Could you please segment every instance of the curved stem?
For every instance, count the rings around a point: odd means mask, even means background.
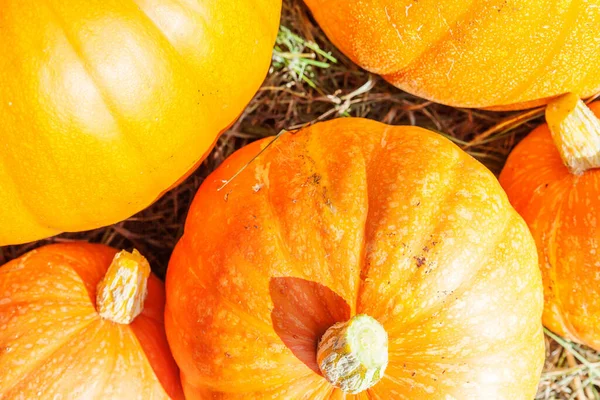
[[[333,385],[350,394],[357,394],[375,385],[383,376],[388,363],[388,336],[382,325],[376,320],[366,315],[357,315],[348,321],[337,323],[328,329],[320,340],[317,351],[317,362],[324,377]]]
[[[572,174],[581,175],[587,170],[600,167],[600,120],[576,94],[568,93],[549,103],[546,112],[546,119],[554,141],[564,163]]]
[[[116,254],[102,281],[98,284],[96,302],[97,310],[102,318],[121,324],[129,324],[142,312],[144,303],[147,293],[147,283],[150,273],[150,267],[148,262],[136,249],[131,253],[123,251]]]

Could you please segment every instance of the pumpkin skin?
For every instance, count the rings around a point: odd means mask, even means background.
[[[541,319],[543,296],[534,243],[524,222],[512,208],[494,176],[478,162],[437,134],[415,127],[394,127],[363,119],[346,118],[324,123],[281,137],[222,190],[217,189],[267,145],[269,139],[249,145],[235,153],[204,181],[192,204],[183,236],[172,255],[167,274],[165,324],[169,343],[180,369],[186,398],[253,399],[260,398],[357,399],[489,398],[528,399],[534,396],[545,355]],[[389,336],[389,362],[383,379],[365,392],[346,396],[322,378],[316,359],[317,342],[328,328],[357,314],[366,314],[381,323]]]
[[[327,35],[338,48],[360,66],[383,77],[395,86],[421,97],[452,106],[503,109],[521,109],[545,104],[550,98],[568,92],[578,93],[584,97],[590,96],[600,90],[600,54],[598,43],[599,35],[594,27],[600,24],[600,0],[577,2],[553,0],[488,0],[437,0],[304,0]]]
[[[159,279],[152,275],[148,278],[147,294],[142,313],[129,325],[123,325],[101,318],[96,310],[96,286],[104,276],[116,250],[105,246],[82,243],[49,245],[33,251],[0,267],[0,392],[2,399],[58,398],[105,399],[183,399],[176,365],[170,353],[163,326],[164,288]]]
[[[597,251],[600,241],[600,229],[597,225],[597,217],[600,212],[600,169],[591,169],[578,176],[570,173],[564,164],[552,138],[548,125],[544,124],[533,131],[513,150],[500,177],[500,182],[505,189],[512,204],[527,222],[536,242],[544,282],[545,306],[543,317],[544,325],[556,333],[571,340],[585,344],[600,351],[600,263]],[[600,101],[589,106],[600,118]]]
[[[220,133],[234,121],[258,89],[269,67],[272,47],[278,30],[281,0],[233,1],[205,0],[184,1],[162,0],[55,0],[43,1],[0,0],[0,135],[3,145],[0,150],[0,246],[36,240],[66,231],[81,231],[116,223],[145,208],[197,166],[211,149]]]

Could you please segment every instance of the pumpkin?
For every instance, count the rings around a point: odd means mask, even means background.
[[[14,0],[3,0],[0,4],[0,105],[0,222],[0,245],[15,244],[36,240],[66,231],[81,231],[116,223],[145,208],[194,169],[209,152],[221,132],[231,124],[256,92],[266,74],[278,28],[281,0],[233,1],[204,0],[192,1],[151,0],[51,0],[42,2]]]
[[[544,282],[545,302],[543,322],[550,330],[571,340],[586,344],[600,351],[600,228],[598,218],[600,214],[600,162],[600,109],[600,102],[593,103],[589,109],[575,94],[566,94],[549,105],[546,112],[548,124],[544,124],[533,131],[513,150],[500,176],[500,181],[507,193],[511,202],[528,224],[537,245],[540,266]]]
[[[549,99],[567,92],[575,92],[587,97],[600,90],[600,54],[596,27],[600,22],[600,0],[578,2],[551,0],[476,0],[472,1],[462,0],[305,0],[318,23],[335,45],[361,67],[378,74],[397,87],[421,97],[451,106],[505,109],[520,109],[545,104]]]
[[[163,318],[164,306],[164,286],[151,272],[148,263],[136,250],[132,253],[120,252],[102,245],[81,243],[51,245],[34,250],[0,267],[0,392],[2,399],[62,398],[77,399],[152,399],[183,398],[177,367],[170,353],[164,330]]]
[[[394,127],[363,119],[345,118],[285,134],[242,170],[271,140],[256,142],[236,152],[205,180],[191,206],[184,233],[170,260],[166,282],[167,300],[165,318],[167,338],[180,368],[185,398],[254,399],[363,399],[490,398],[527,399],[534,397],[545,354],[541,321],[543,296],[534,243],[521,217],[513,210],[495,177],[483,166],[440,135],[415,127]],[[243,170],[223,188],[224,182]]]

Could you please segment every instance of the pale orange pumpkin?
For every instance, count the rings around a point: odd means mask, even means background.
[[[536,241],[545,290],[544,324],[553,331],[569,339],[591,346],[600,352],[600,220],[600,136],[600,102],[593,103],[589,110],[574,93],[562,97],[549,105],[546,113],[549,124],[538,127],[513,150],[499,179],[507,193],[512,204],[527,222]]]
[[[116,223],[143,209],[194,169],[209,152],[220,133],[234,121],[258,89],[267,71],[279,22],[281,0],[231,1],[209,0],[184,1],[162,0],[52,0],[43,1],[0,0],[0,222],[0,246],[36,240],[65,231],[81,231]]]
[[[167,273],[167,299],[165,322],[168,340],[180,370],[187,399],[443,399],[531,399],[535,393],[545,354],[541,320],[543,295],[534,242],[525,224],[511,206],[495,177],[483,166],[440,135],[415,127],[394,127],[367,120],[348,118],[323,123],[292,133],[286,133],[221,190],[222,185],[252,159],[271,139],[252,144],[236,152],[203,183],[189,212],[184,235],[174,251]]]
[[[117,252],[109,247],[84,243],[50,245],[33,251],[0,267],[0,399],[39,399],[43,398],[96,399],[183,399],[176,365],[170,353],[163,326],[164,286],[151,272],[147,261],[138,253]]]
[[[600,36],[596,28],[600,23],[600,0],[585,1],[535,0],[305,0],[319,24],[334,44],[360,66],[383,77],[397,87],[422,97],[452,106],[509,109],[525,108],[544,104],[551,98],[567,92],[575,92],[585,97],[600,91]]]

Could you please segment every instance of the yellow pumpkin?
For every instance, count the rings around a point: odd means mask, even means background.
[[[281,0],[229,1],[207,0],[185,1],[161,0],[50,0],[44,1],[0,0],[0,222],[0,246],[35,240],[65,231],[80,231],[118,222],[145,208],[197,166],[212,147],[219,134],[235,120],[262,82],[269,66],[271,50],[277,32]]]
[[[600,35],[597,28],[600,23],[600,0],[576,1],[540,0],[305,0],[314,16],[330,39],[357,64],[370,71],[381,75],[395,86],[421,97],[452,106],[511,109],[525,108],[546,103],[550,98],[568,92],[575,92],[587,97],[600,90]]]

